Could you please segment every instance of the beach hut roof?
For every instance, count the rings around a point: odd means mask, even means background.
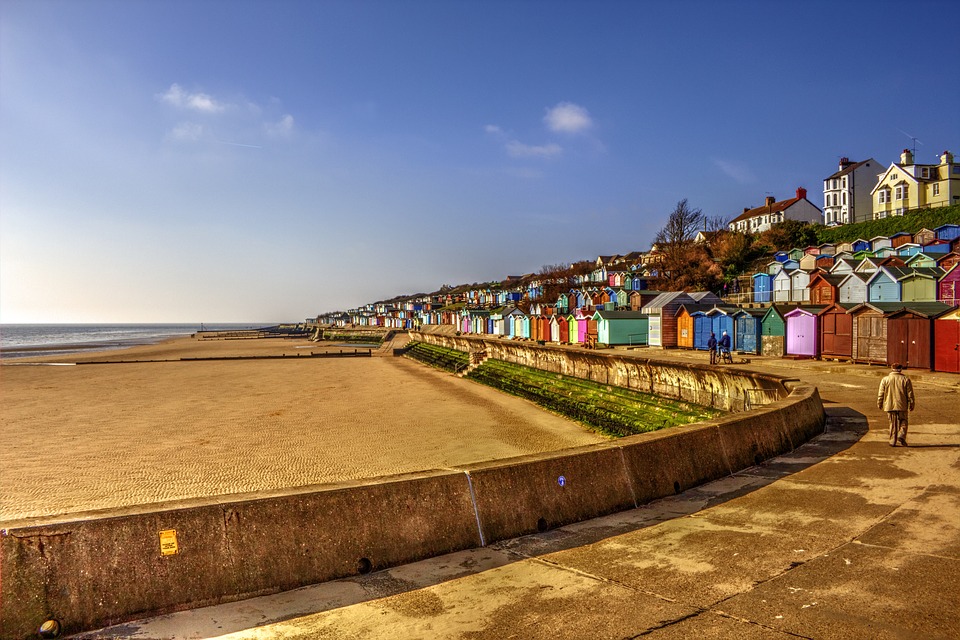
[[[685,311],[690,315],[692,315],[696,313],[705,314],[713,308],[714,304],[690,303],[685,303],[678,309],[675,315],[678,316]]]
[[[783,314],[783,318],[792,317],[798,315],[818,315],[825,307],[821,305],[811,306],[810,304],[805,306],[798,306]]]
[[[836,274],[820,272],[811,273],[811,286],[814,282],[814,280],[822,280],[827,282],[835,287],[838,287],[842,281],[846,279],[846,275],[842,274]]]
[[[935,318],[954,308],[953,305],[941,302],[928,301],[926,302],[909,302],[904,304],[902,309],[894,312],[890,315],[897,315],[901,313],[911,313],[926,318]]]
[[[639,319],[648,318],[647,314],[637,311],[614,311],[598,310],[594,312],[593,317],[595,318],[599,317],[605,320],[630,319]]]
[[[857,303],[834,303],[830,305],[823,308],[817,315],[823,315],[831,311],[838,309],[842,309],[846,313],[847,313],[859,304]]]
[[[691,302],[696,302],[689,295],[681,291],[676,291],[674,292],[665,292],[661,293],[647,304],[643,309],[644,313],[648,309],[658,310],[675,301],[678,301],[682,303]]]
[[[863,311],[872,310],[888,315],[906,308],[906,305],[902,302],[897,302],[868,302],[860,303],[848,311],[848,313],[855,314]]]
[[[720,314],[725,315],[733,315],[740,308],[732,305],[714,305],[707,313],[707,315],[716,315]]]
[[[723,302],[721,298],[712,292],[708,291],[702,291],[700,292],[690,292],[688,295],[697,302],[704,303],[710,303],[714,304]]]

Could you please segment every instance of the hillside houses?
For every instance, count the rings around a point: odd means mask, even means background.
[[[796,189],[796,197],[778,202],[773,196],[768,196],[763,206],[752,208],[744,208],[743,212],[732,220],[728,225],[731,231],[743,233],[758,233],[769,229],[774,225],[789,220],[794,220],[804,222],[819,222],[822,218],[822,211],[806,199],[807,193],[803,187]]]

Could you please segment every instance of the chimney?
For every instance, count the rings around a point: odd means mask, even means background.
[[[743,213],[745,213],[749,211],[751,209],[748,207],[744,207],[743,209]]]
[[[796,191],[796,195],[797,199],[805,199],[807,194],[807,193],[806,189],[802,187],[798,187]]]
[[[954,158],[953,154],[950,152],[945,150],[940,158],[942,164],[946,165],[949,164],[953,164]]]
[[[850,159],[846,157],[842,157],[840,160],[839,165],[839,169],[842,170],[844,169],[851,164]]]
[[[901,155],[901,165],[913,165],[913,156],[912,152],[908,149],[904,149]]]
[[[770,207],[774,204],[775,200],[775,196],[767,196],[765,200],[765,205],[766,207]]]

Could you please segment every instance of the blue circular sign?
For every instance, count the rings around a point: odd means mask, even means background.
[[[565,476],[560,475],[558,479],[558,483],[561,487],[565,486],[566,481]]]

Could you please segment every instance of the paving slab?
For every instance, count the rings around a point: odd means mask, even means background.
[[[960,610],[957,606],[957,577],[960,573],[960,560],[903,552],[898,550],[851,543],[809,561],[787,572],[717,606],[723,613],[750,620],[786,632],[809,638],[896,639],[916,638],[954,640],[960,636]]]

